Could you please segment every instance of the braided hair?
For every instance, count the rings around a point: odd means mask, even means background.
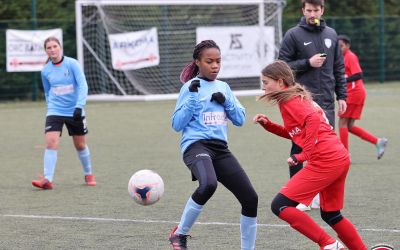
[[[184,67],[180,75],[180,79],[181,83],[184,83],[196,76],[199,72],[199,68],[196,64],[196,60],[200,60],[202,52],[206,49],[213,48],[220,50],[219,46],[212,40],[204,40],[195,46],[193,53],[193,60]]]

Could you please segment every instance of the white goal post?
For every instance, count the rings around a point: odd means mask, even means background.
[[[180,72],[185,65],[192,60],[193,50],[199,39],[210,33],[210,38],[216,41],[221,48],[222,60],[222,68],[218,78],[229,83],[236,95],[255,95],[260,93],[260,79],[259,72],[263,67],[277,56],[278,50],[282,37],[282,13],[286,0],[77,0],[75,5],[76,21],[77,57],[83,68],[89,85],[89,100],[119,101],[124,100],[155,100],[176,99],[182,85],[179,80]],[[153,37],[145,39],[156,40],[156,51],[144,60],[135,59],[139,53],[144,54],[143,50],[119,55],[115,53],[115,46],[110,45],[112,38],[126,35],[135,36],[149,30],[155,31]],[[143,39],[130,40],[126,43],[121,43],[129,49],[137,48],[142,45]],[[122,68],[129,62],[121,62],[121,57],[132,57],[130,64],[137,63],[136,68]],[[244,49],[243,44],[247,45],[251,44],[256,49],[239,52]],[[239,63],[245,63],[249,58],[252,71]],[[227,50],[233,46],[236,50],[229,54]],[[138,67],[140,63],[144,61],[149,64]],[[229,34],[232,30],[239,34]],[[254,74],[254,69],[258,70],[258,74]]]

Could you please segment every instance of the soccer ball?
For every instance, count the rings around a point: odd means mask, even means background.
[[[145,206],[153,204],[159,201],[164,192],[164,183],[161,177],[154,171],[145,169],[146,170],[140,170],[133,174],[129,181],[128,186],[128,190],[129,194],[134,201],[139,204]]]

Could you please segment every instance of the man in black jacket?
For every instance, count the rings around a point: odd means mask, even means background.
[[[308,90],[312,92],[314,101],[324,110],[328,121],[333,128],[335,127],[335,95],[338,102],[338,110],[339,114],[345,112],[346,108],[346,98],[347,92],[345,78],[343,57],[338,43],[337,34],[335,30],[327,26],[325,22],[321,17],[324,12],[324,0],[302,0],[302,8],[303,16],[298,25],[288,30],[283,39],[279,53],[279,59],[286,61],[296,73],[296,81],[305,86]],[[303,167],[301,163],[289,168],[291,177]],[[295,144],[292,144],[291,155],[301,152],[301,148]]]

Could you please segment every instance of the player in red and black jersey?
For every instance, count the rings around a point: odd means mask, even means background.
[[[312,99],[311,94],[302,86],[294,81],[294,75],[288,64],[283,61],[276,61],[263,69],[262,74],[263,89],[266,93],[259,99],[277,104],[282,115],[284,126],[271,122],[264,114],[258,114],[253,118],[254,122],[259,124],[268,131],[282,137],[290,139],[304,150],[300,153],[291,155],[287,160],[289,167],[307,161],[306,165],[284,185],[272,201],[271,208],[274,214],[287,222],[295,229],[319,245],[322,250],[345,249],[340,242],[333,238],[309,216],[295,207],[300,203],[309,204],[316,194],[320,193],[320,207],[322,219],[334,229],[343,243],[351,250],[363,250],[367,249],[353,224],[340,213],[344,203],[344,191],[345,181],[350,164],[349,154],[335,133],[323,111]]]
[[[339,126],[340,138],[345,147],[348,149],[348,134],[349,132],[375,145],[377,150],[377,158],[379,159],[383,156],[388,140],[385,138],[378,138],[362,128],[355,125],[355,120],[360,120],[365,101],[366,95],[366,91],[363,82],[363,73],[358,58],[350,49],[351,45],[351,41],[349,37],[345,35],[339,35],[338,38],[339,42],[344,58],[345,70],[345,74],[347,85],[347,109],[345,113],[339,114]]]

